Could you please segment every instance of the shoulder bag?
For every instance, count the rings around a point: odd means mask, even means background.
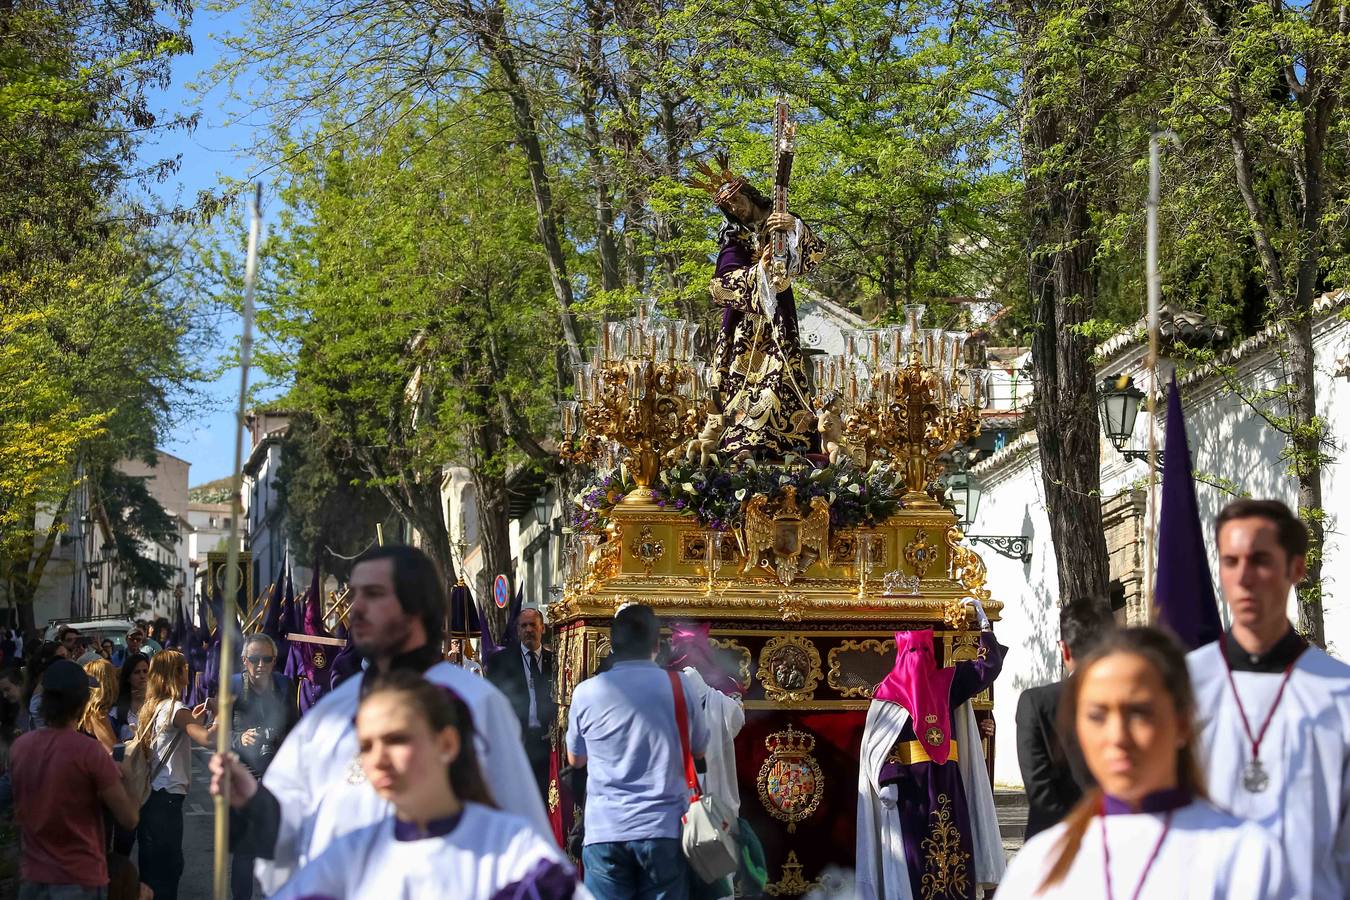
[[[686,783],[691,793],[688,810],[682,818],[681,841],[683,852],[695,874],[705,882],[714,882],[737,872],[740,857],[736,839],[737,819],[724,803],[700,790],[691,750],[688,715],[681,678],[678,672],[668,672],[674,696],[676,720],[680,738]]]

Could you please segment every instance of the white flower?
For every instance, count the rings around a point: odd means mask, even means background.
[[[847,486],[847,490],[855,494],[860,494],[860,489],[859,485],[855,483],[852,483]]]
[[[694,486],[689,482],[684,482],[680,485],[684,490],[690,493],[694,493]]]
[[[743,501],[747,493],[747,489],[743,488],[735,492],[735,499],[739,501]]]

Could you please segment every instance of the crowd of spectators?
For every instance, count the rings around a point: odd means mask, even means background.
[[[168,621],[136,622],[120,641],[61,625],[48,641],[0,628],[0,816],[12,817],[19,827],[21,896],[25,900],[48,898],[176,898],[183,870],[183,805],[191,780],[191,745],[215,742],[214,701],[187,708],[188,666],[184,654],[173,648]],[[266,677],[267,696],[256,680],[248,680],[242,693],[236,685],[235,744],[260,771],[294,721],[294,692],[284,678],[273,682],[276,647],[250,639],[244,644],[243,665]],[[135,767],[126,760],[139,754],[147,790],[136,791]],[[251,877],[236,892],[236,896],[252,896]]]

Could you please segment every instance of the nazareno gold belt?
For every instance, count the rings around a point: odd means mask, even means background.
[[[924,762],[933,762],[927,747],[921,740],[899,742],[894,746],[887,759],[888,763],[912,764]],[[950,752],[948,758],[950,762],[959,760],[957,741],[952,738]]]

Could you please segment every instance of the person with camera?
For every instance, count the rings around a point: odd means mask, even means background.
[[[281,743],[299,718],[295,689],[290,679],[275,672],[277,649],[271,637],[261,632],[244,637],[242,649],[242,672],[231,678],[231,691],[234,698],[231,731],[231,747],[252,774],[259,778],[265,773]],[[231,887],[234,900],[249,900],[253,895],[254,856],[236,852],[231,857]]]

